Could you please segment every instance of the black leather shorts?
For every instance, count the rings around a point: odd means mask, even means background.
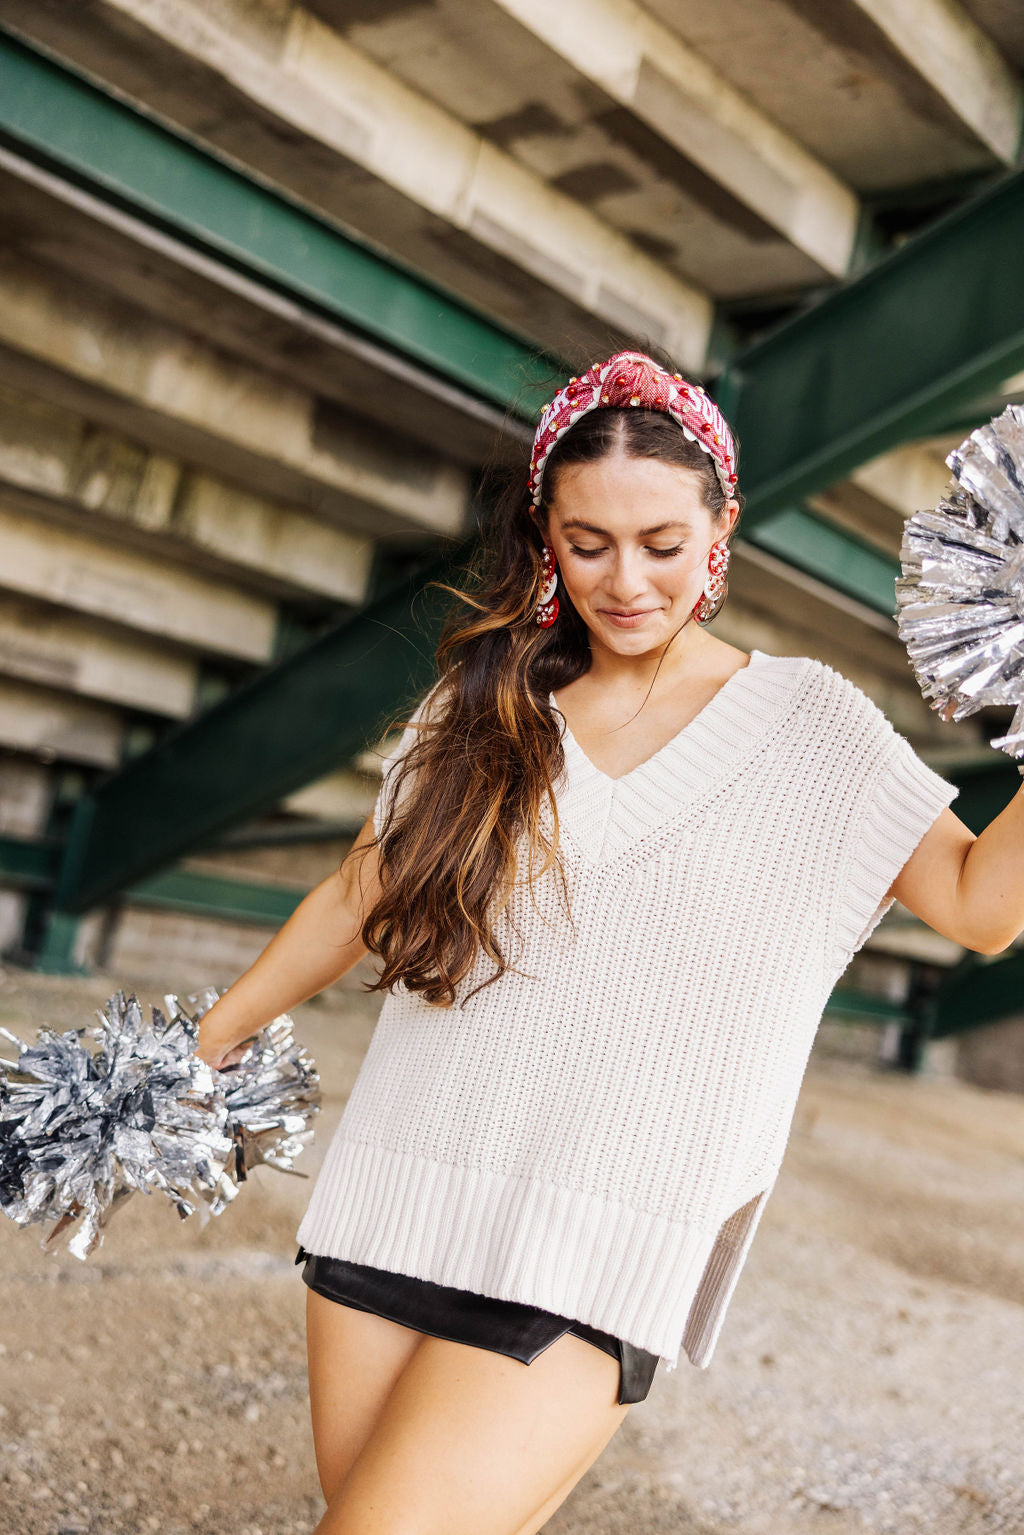
[[[529,1364],[551,1344],[569,1331],[620,1360],[619,1404],[643,1401],[648,1395],[660,1357],[586,1324],[526,1304],[483,1296],[477,1293],[349,1261],[308,1254],[301,1246],[295,1262],[304,1264],[302,1278],[309,1288],[326,1298],[376,1314],[433,1336],[492,1350]]]

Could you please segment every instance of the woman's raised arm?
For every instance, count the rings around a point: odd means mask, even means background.
[[[947,806],[920,842],[888,892],[933,929],[978,952],[994,955],[1003,952],[1024,929],[1024,792],[1018,791],[999,815],[976,836]]]
[[[197,1052],[214,1067],[228,1064],[242,1042],[277,1016],[313,996],[348,972],[367,951],[360,937],[363,920],[379,893],[377,852],[373,845],[374,827],[372,814],[366,821],[341,866],[312,889],[256,959],[201,1019]]]

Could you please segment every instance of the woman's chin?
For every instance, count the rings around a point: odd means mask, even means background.
[[[613,624],[600,617],[589,624],[592,640],[596,640],[606,649],[623,655],[638,656],[661,647],[672,633],[663,622],[656,622],[649,619],[633,627],[625,627]]]

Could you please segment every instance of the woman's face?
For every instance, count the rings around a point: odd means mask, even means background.
[[[662,647],[685,621],[702,594],[711,546],[728,535],[738,515],[738,503],[731,500],[717,521],[703,500],[702,479],[696,471],[652,459],[615,454],[593,463],[566,466],[558,472],[547,521],[548,541],[554,549],[562,582],[595,642],[621,655],[639,655]]]

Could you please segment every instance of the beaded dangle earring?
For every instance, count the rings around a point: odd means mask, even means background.
[[[710,550],[708,572],[705,578],[703,594],[692,610],[694,619],[701,624],[708,622],[713,616],[719,599],[725,586],[730,554],[728,544],[723,540],[715,543]]]
[[[539,626],[550,627],[556,620],[559,609],[559,600],[556,593],[557,585],[556,559],[554,549],[545,543],[544,547],[542,568],[543,582],[537,605],[536,621]]]

